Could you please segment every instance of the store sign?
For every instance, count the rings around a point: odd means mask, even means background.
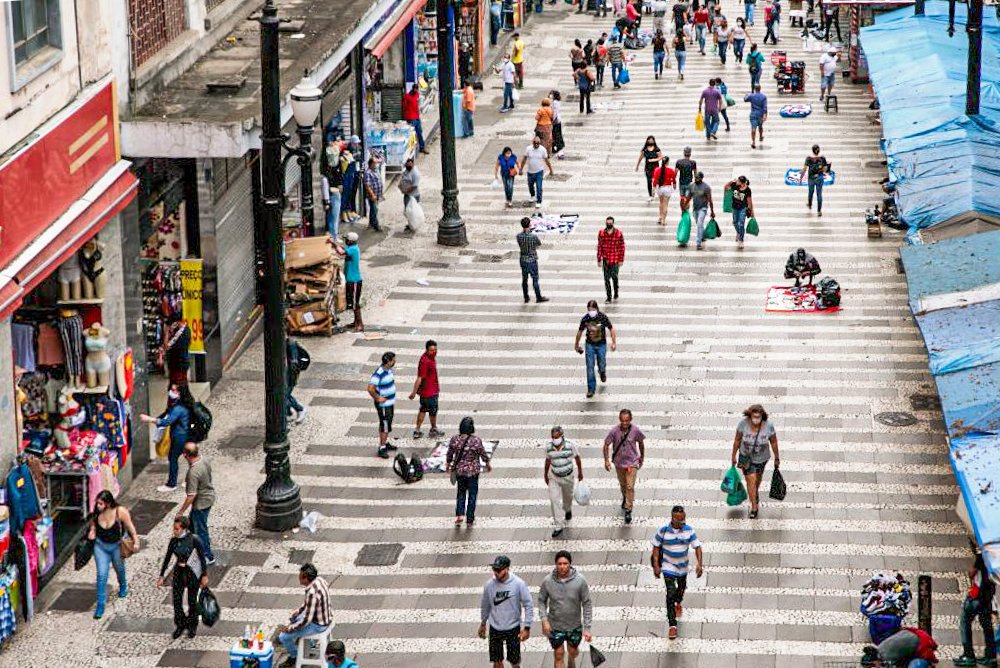
[[[188,352],[195,353],[205,353],[205,348],[202,311],[203,307],[203,263],[201,259],[181,259],[180,266],[182,293],[182,318],[191,330],[191,340]]]
[[[118,123],[114,82],[109,81],[78,100],[37,130],[34,140],[0,166],[0,268],[4,267],[98,182],[119,160]]]

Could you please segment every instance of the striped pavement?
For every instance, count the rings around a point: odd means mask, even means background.
[[[218,626],[165,648],[161,636],[171,629],[169,596],[160,593],[130,615],[115,615],[101,633],[102,642],[135,641],[165,666],[225,665],[225,650],[247,623],[280,624],[301,601],[296,564],[309,557],[331,582],[336,632],[364,667],[486,665],[486,643],[477,639],[479,593],[495,554],[510,554],[514,568],[536,592],[558,549],[569,549],[594,592],[594,644],[607,652],[611,666],[680,668],[830,666],[858,656],[869,635],[858,609],[860,585],[875,571],[902,571],[914,583],[921,572],[934,576],[934,628],[944,656],[957,656],[957,620],[970,553],[964,530],[954,514],[956,496],[939,411],[915,409],[910,399],[935,393],[895,259],[901,237],[889,230],[881,240],[868,240],[862,212],[880,199],[879,130],[868,123],[868,89],[838,81],[839,114],[825,114],[818,103],[817,61],[785,27],[781,47],[808,62],[810,118],[782,120],[767,70],[763,79],[771,110],[762,149],[749,150],[745,67],[689,50],[686,81],[652,79],[650,50],[638,51],[627,88],[595,92],[594,103],[623,102],[587,117],[576,114],[568,53],[573,38],[595,38],[612,23],[572,13],[561,3],[531,20],[525,31],[528,79],[517,111],[500,116],[500,84],[490,76],[479,99],[476,138],[459,141],[461,207],[472,244],[463,250],[436,247],[433,238],[391,239],[366,255],[367,323],[386,330],[382,341],[352,335],[306,341],[314,361],[295,394],[311,408],[306,422],[292,433],[294,471],[306,509],[320,511],[317,531],[273,536],[217,520],[220,544],[260,557],[228,568],[216,588],[225,613]],[[453,491],[443,474],[404,486],[374,454],[376,419],[363,387],[385,349],[398,352],[395,434],[402,450],[426,455],[431,443],[409,439],[417,404],[406,400],[424,340],[440,343],[441,425],[452,434],[462,416],[473,415],[482,438],[498,441],[493,472],[481,477],[477,526],[453,529]],[[540,254],[541,283],[549,304],[522,304],[515,234],[530,205],[509,212],[490,185],[495,156],[505,144],[520,154],[529,141],[535,102],[553,86],[562,90],[567,159],[553,162],[558,177],[545,182],[545,212],[580,214],[578,229],[564,237],[545,236]],[[634,164],[648,133],[675,162],[687,144],[715,194],[723,236],[699,252],[676,245],[677,203],[662,229]],[[777,429],[789,492],[785,502],[763,501],[759,520],[726,505],[718,488],[741,411],[763,402]],[[596,231],[613,214],[628,243],[619,300],[605,309],[618,330],[619,351],[608,353],[608,381],[586,400],[583,361],[571,345],[587,299],[603,300],[602,278],[594,260]],[[666,640],[662,587],[648,567],[649,539],[678,502],[705,543],[706,575],[690,581],[678,640]],[[544,441],[552,424],[560,424],[580,447],[594,502],[578,509],[564,536],[553,540],[542,472]],[[800,246],[811,252],[843,288],[844,310],[837,314],[784,316],[763,312],[766,288],[780,283],[786,256]],[[622,407],[629,407],[648,438],[632,526],[621,523],[617,483],[601,466],[601,441]],[[244,400],[262,387],[258,346],[240,362],[212,399],[222,434],[260,417]],[[837,184],[827,189],[822,219],[806,211],[804,189],[783,185],[785,169],[800,166],[811,144],[818,142],[837,172]],[[693,127],[698,95],[710,77],[724,75],[738,106],[730,110],[733,129],[711,144]],[[741,174],[750,177],[761,234],[739,251],[721,203],[723,183]],[[390,567],[355,564],[363,545],[401,543],[399,559]],[[537,621],[522,666],[552,665]],[[432,161],[424,161],[425,208],[435,212],[439,176]],[[256,454],[215,453],[216,466],[253,471]],[[875,419],[880,412],[912,412],[915,425],[886,426]],[[380,269],[373,260],[392,252],[406,261]],[[238,492],[250,508],[257,481]],[[735,18],[743,6],[724,0],[724,10]],[[516,200],[527,200],[526,183],[518,179]],[[750,37],[764,35],[761,20]]]

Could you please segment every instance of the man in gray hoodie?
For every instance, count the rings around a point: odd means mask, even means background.
[[[582,640],[591,641],[592,605],[587,581],[572,566],[572,556],[567,550],[561,550],[555,554],[555,568],[542,582],[539,592],[539,603],[538,610],[543,632],[547,636],[554,651],[554,668],[564,668],[563,656],[568,645],[568,658],[565,668],[574,668],[579,646]]]
[[[494,668],[503,668],[505,657],[513,668],[520,666],[520,644],[529,638],[533,611],[533,606],[530,591],[524,581],[510,572],[510,558],[500,554],[491,565],[494,575],[485,585],[481,601],[481,624],[478,631],[479,638],[486,638],[487,622],[489,626],[489,658]]]

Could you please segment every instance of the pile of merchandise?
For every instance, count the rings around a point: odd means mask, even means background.
[[[901,629],[903,619],[908,613],[912,597],[909,582],[898,572],[893,578],[882,573],[877,573],[862,587],[860,611],[869,621],[869,632],[875,645]]]
[[[293,239],[286,242],[287,322],[289,332],[295,334],[332,334],[335,317],[335,300],[343,261],[335,254],[332,242],[327,235],[323,236]]]

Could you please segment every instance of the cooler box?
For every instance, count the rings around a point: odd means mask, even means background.
[[[454,136],[458,138],[466,137],[464,130],[462,120],[462,90],[453,91],[453,110]]]
[[[230,651],[230,668],[273,668],[274,650],[271,642],[266,640],[263,644],[263,649],[257,649],[256,644],[249,648],[242,648],[238,640]]]

